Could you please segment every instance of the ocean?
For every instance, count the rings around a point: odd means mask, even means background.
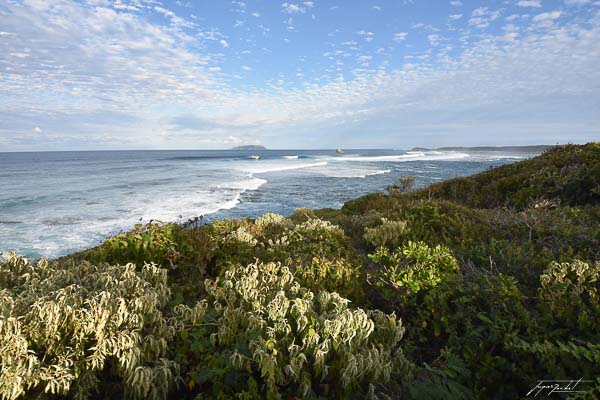
[[[54,258],[97,245],[110,236],[132,228],[135,223],[156,220],[182,222],[195,216],[204,215],[205,221],[225,218],[256,217],[267,212],[289,215],[297,208],[339,208],[347,201],[367,193],[382,191],[402,176],[413,175],[418,187],[449,178],[473,174],[491,167],[515,161],[536,155],[517,151],[469,151],[347,150],[343,155],[331,150],[285,150],[233,151],[125,151],[0,153],[0,251],[5,253],[10,250],[34,259],[43,257]]]

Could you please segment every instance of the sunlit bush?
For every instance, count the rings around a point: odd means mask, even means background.
[[[77,398],[88,398],[98,390],[106,390],[141,399],[164,399],[177,374],[178,365],[166,357],[167,343],[175,331],[162,311],[170,295],[165,270],[148,263],[138,271],[133,263],[123,266],[93,265],[86,262],[57,264],[42,260],[34,266],[25,259],[9,253],[7,260],[0,264],[0,384],[0,398],[12,399],[40,392],[55,395],[68,395]]]
[[[521,209],[548,200],[566,205],[600,204],[600,186],[598,178],[600,174],[600,142],[593,142],[585,145],[565,145],[553,147],[545,152],[542,156],[506,165],[468,177],[457,178],[434,184],[415,193],[414,197],[427,198],[441,198],[453,200],[465,205],[479,208],[510,207]]]
[[[128,232],[119,234],[106,240],[103,244],[96,248],[89,251],[87,255],[87,259],[95,263],[99,262],[118,263],[136,263],[139,267],[148,262],[153,262],[166,267],[169,266],[173,267],[180,256],[174,234],[179,229],[177,224],[157,222],[142,224],[135,225],[133,230]]]
[[[368,256],[378,265],[378,269],[370,276],[371,283],[378,287],[387,298],[397,297],[404,298],[417,293],[421,290],[433,287],[444,280],[449,275],[455,273],[458,269],[458,263],[447,248],[439,245],[432,248],[423,243],[408,242],[408,244],[391,253],[386,247],[379,247],[374,254]]]
[[[257,235],[264,237],[266,239],[272,239],[282,234],[287,230],[293,226],[292,222],[286,218],[280,215],[272,213],[267,213],[260,217],[255,220],[254,225],[254,231],[256,231]]]
[[[298,259],[309,260],[315,256],[331,258],[342,257],[347,256],[351,248],[349,239],[345,235],[342,229],[328,221],[325,221],[317,218],[313,218],[294,226],[289,232],[288,238],[289,246],[289,252],[292,259]]]
[[[370,244],[376,247],[383,246],[398,246],[402,244],[402,242],[406,235],[408,229],[406,221],[395,221],[382,218],[381,221],[381,225],[374,228],[366,228],[364,236],[365,240]]]
[[[356,266],[344,259],[332,259],[314,257],[309,263],[294,266],[293,271],[297,280],[305,287],[315,293],[323,290],[331,292],[336,292],[344,297],[354,301],[364,301],[363,282],[365,278],[363,274],[361,266]]]
[[[191,349],[198,363],[213,372],[207,380],[200,370],[191,369],[187,374],[193,385],[203,385],[204,390],[212,390],[226,397],[236,393],[243,398],[287,398],[286,393],[293,396],[310,397],[318,395],[339,398],[364,398],[368,393],[372,395],[395,374],[405,371],[408,365],[398,346],[404,330],[400,321],[393,315],[349,307],[349,301],[334,293],[323,291],[315,293],[300,286],[289,268],[275,263],[230,268],[222,278],[207,281],[206,286],[209,295],[207,299],[208,308],[200,330],[195,333],[196,340],[202,342],[202,337],[210,337],[210,342]]]
[[[244,227],[240,227],[229,234],[225,239],[226,242],[232,242],[237,245],[240,245],[252,247],[256,246],[258,242],[250,232]]]
[[[600,262],[588,263],[577,260],[567,263],[553,263],[540,277],[541,286],[540,291],[541,304],[550,320],[559,322],[561,326],[576,329],[582,332],[591,331],[599,332],[600,328]]]

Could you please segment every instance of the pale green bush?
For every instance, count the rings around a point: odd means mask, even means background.
[[[274,263],[233,267],[224,273],[224,277],[206,281],[208,311],[204,322],[204,326],[215,326],[210,337],[215,351],[230,359],[231,365],[243,375],[250,373],[245,389],[247,395],[258,386],[261,393],[268,398],[285,398],[284,393],[289,389],[291,394],[309,397],[317,395],[364,398],[367,393],[375,394],[375,384],[387,383],[394,372],[398,372],[408,364],[397,346],[405,329],[393,314],[387,315],[380,311],[369,311],[349,307],[349,301],[334,293],[323,291],[316,294],[300,286],[289,268]],[[229,388],[243,397],[241,388]],[[217,357],[213,352],[207,352],[211,360]]]
[[[270,226],[282,226],[289,227],[292,223],[284,217],[278,214],[272,213],[267,213],[260,217],[255,220],[255,226],[262,230]]]
[[[295,226],[294,231],[307,237],[321,236],[332,235],[343,235],[343,231],[337,226],[328,221],[317,218],[312,218],[300,224]]]
[[[401,245],[403,240],[406,237],[408,230],[406,221],[395,221],[382,218],[381,221],[381,225],[374,228],[366,228],[365,231],[364,238],[367,242],[376,247],[383,246],[397,246]]]
[[[255,246],[258,242],[250,232],[244,227],[240,227],[232,232],[226,237],[225,241],[232,242],[236,242],[248,245],[252,247]]]
[[[11,253],[5,262],[0,263],[0,399],[14,399],[41,392],[53,395],[68,395],[77,398],[89,398],[101,385],[100,375],[108,369],[120,383],[117,389],[127,397],[143,399],[164,399],[178,371],[178,365],[165,357],[168,342],[175,330],[161,311],[170,297],[166,271],[152,264],[146,264],[139,272],[132,263],[124,266],[92,265],[86,262],[58,264],[42,260],[35,266]]]
[[[324,258],[314,257],[311,262],[304,265],[297,265],[293,272],[298,281],[305,287],[314,292],[324,290],[338,293],[344,297],[353,300],[362,300],[364,296],[363,288],[364,276],[361,271],[361,266],[356,266],[344,259],[335,259],[331,260]]]
[[[600,327],[599,317],[600,313],[600,262],[588,263],[578,260],[566,263],[552,263],[539,278],[541,286],[539,295],[547,315],[550,319],[559,321],[571,328],[577,327],[581,331],[592,330],[597,331]]]

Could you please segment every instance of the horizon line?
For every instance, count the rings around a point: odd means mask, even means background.
[[[28,150],[0,151],[0,154],[17,153],[48,153],[71,152],[126,152],[130,151],[135,152],[158,151],[335,151],[337,148],[278,148],[250,149],[246,150],[242,149],[227,148],[217,149],[206,149],[197,148],[193,149],[94,149],[72,150]],[[586,144],[582,143],[563,142],[565,143],[545,144],[509,145],[457,145],[436,147],[414,146],[408,149],[404,149],[388,147],[386,148],[368,148],[348,147],[338,148],[346,151],[361,150],[388,150],[409,151],[416,149],[434,150],[456,148],[470,149],[477,148],[516,148],[539,147],[550,147],[571,144]],[[585,142],[590,143],[595,141]]]

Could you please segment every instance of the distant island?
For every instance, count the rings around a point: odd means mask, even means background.
[[[267,148],[263,146],[259,145],[245,145],[241,146],[237,146],[232,148],[232,150],[267,150]]]
[[[461,147],[447,147],[433,148],[415,147],[410,150],[413,151],[428,151],[432,150],[453,151],[469,150],[474,151],[503,151],[526,152],[538,152],[540,153],[554,146],[550,145],[530,145],[526,146],[489,146],[469,147],[465,146]]]

